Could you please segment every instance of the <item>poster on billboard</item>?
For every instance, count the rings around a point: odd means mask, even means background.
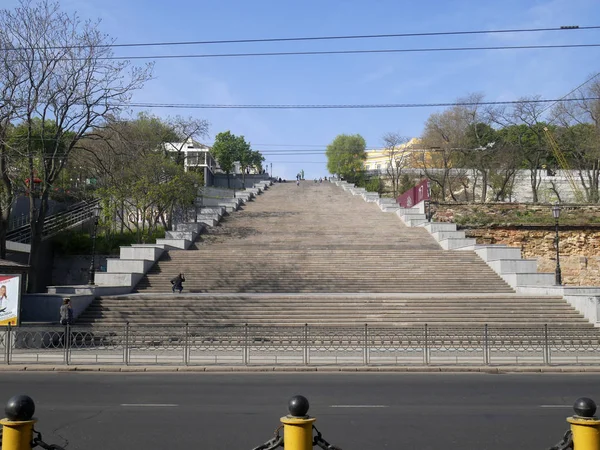
[[[21,293],[21,275],[4,275],[0,274],[0,326],[13,325],[17,325],[19,320],[20,303]]]

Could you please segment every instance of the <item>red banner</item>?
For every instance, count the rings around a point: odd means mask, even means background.
[[[401,206],[405,208],[410,208],[422,201],[430,199],[429,180],[425,179],[415,186],[397,197],[397,203]]]

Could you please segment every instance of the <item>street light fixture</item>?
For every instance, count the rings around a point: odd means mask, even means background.
[[[552,213],[555,220],[555,239],[556,257],[555,280],[555,284],[559,286],[562,285],[562,277],[560,265],[559,246],[559,223],[560,213],[561,209],[557,201],[552,208]]]
[[[96,270],[95,266],[96,246],[97,228],[98,230],[99,218],[101,208],[99,204],[98,204],[93,207],[92,211],[93,215],[93,225],[91,238],[92,242],[91,261],[89,271],[89,278],[88,285],[95,285],[95,276]]]

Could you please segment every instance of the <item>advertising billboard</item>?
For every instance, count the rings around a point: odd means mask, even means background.
[[[13,325],[17,325],[19,320],[21,293],[21,275],[14,275],[16,274],[6,275],[0,274],[0,326]]]

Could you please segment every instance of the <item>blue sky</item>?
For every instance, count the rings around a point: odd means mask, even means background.
[[[134,96],[134,101],[160,103],[269,104],[353,104],[450,102],[474,92],[484,93],[486,101],[511,100],[535,94],[545,98],[558,98],[599,70],[600,48],[582,49],[515,50],[426,53],[179,59],[157,60],[155,78]],[[478,0],[362,0],[247,1],[237,0],[200,1],[180,0],[61,0],[60,4],[68,11],[77,10],[83,18],[102,18],[100,28],[121,43],[370,34],[547,27],[566,25],[600,26],[600,2],[596,0],[506,0],[502,1]],[[242,135],[272,163],[274,176],[292,178],[303,168],[308,179],[327,175],[324,148],[340,133],[361,134],[369,147],[380,147],[385,132],[397,132],[410,137],[419,136],[427,117],[437,109],[274,110],[155,109],[149,111],[159,116],[180,115],[202,118],[210,121],[210,135],[203,140],[210,145],[218,132],[227,130]],[[600,30],[585,31],[303,42],[214,45],[116,49],[118,55],[141,55],[329,50],[582,43],[600,43]],[[277,150],[295,150],[294,154],[276,155]],[[2,6],[10,8],[16,0],[2,0]],[[306,154],[307,150],[324,152],[320,154]]]

